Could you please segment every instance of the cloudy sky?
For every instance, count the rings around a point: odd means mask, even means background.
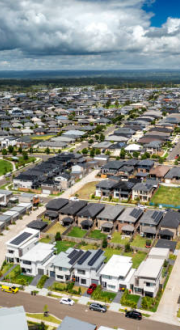
[[[0,0],[0,70],[69,70],[90,69],[88,70],[106,69],[180,69],[180,0],[15,0]]]

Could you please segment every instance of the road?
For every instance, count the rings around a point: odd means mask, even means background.
[[[177,145],[173,148],[172,152],[169,153],[168,160],[175,160],[176,155],[179,154],[180,156],[180,139],[177,143]]]
[[[126,330],[156,330],[154,329],[163,330],[176,330],[180,327],[172,325],[168,325],[164,323],[156,322],[148,319],[144,319],[141,321],[126,319],[124,315],[118,313],[107,311],[107,313],[103,314],[96,312],[90,311],[87,306],[76,304],[72,307],[72,306],[61,305],[57,300],[50,298],[39,296],[32,296],[26,293],[20,292],[18,294],[14,295],[6,293],[0,291],[0,306],[6,307],[10,307],[22,305],[24,306],[26,312],[33,313],[42,313],[44,305],[47,304],[50,312],[58,318],[62,319],[66,316],[68,316],[80,319],[80,320],[95,324],[98,326],[102,325],[104,326],[117,328],[118,327],[122,328]]]

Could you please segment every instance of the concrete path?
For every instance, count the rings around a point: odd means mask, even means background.
[[[31,283],[31,286],[37,286],[38,283],[41,277],[41,275],[36,275],[33,279]]]
[[[164,322],[168,324],[172,324],[179,325],[180,327],[180,322],[178,322],[176,315],[177,314],[178,304],[178,299],[180,295],[180,277],[179,273],[180,267],[180,252],[179,250],[176,261],[172,270],[171,275],[165,289],[158,308],[157,312],[152,316],[151,315],[151,319],[158,321]]]
[[[115,312],[119,312],[119,309],[123,307],[118,303],[116,303],[112,302],[110,305],[109,309],[108,310]]]
[[[124,292],[122,291],[121,291],[117,293],[115,299],[114,297],[113,303],[118,303],[119,304],[122,296]]]
[[[4,281],[3,280],[17,265],[15,264],[5,273],[4,274],[1,278],[0,276],[0,281]]]
[[[47,289],[52,286],[55,281],[55,278],[51,277],[49,277],[46,281],[44,285],[44,289],[45,288]]]

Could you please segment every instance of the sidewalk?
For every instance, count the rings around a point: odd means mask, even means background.
[[[36,323],[41,324],[42,321],[45,325],[50,326],[56,328],[59,326],[57,323],[54,323],[38,319],[27,316],[26,317],[26,318],[28,321]]]

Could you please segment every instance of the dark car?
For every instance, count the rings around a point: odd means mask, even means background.
[[[87,291],[88,292],[86,293],[91,295],[95,289],[96,289],[97,285],[93,283],[94,284],[91,284]]]
[[[99,311],[97,312],[105,313],[107,310],[106,306],[102,305],[98,303],[91,303],[89,307],[90,310]]]
[[[130,310],[132,311],[127,311],[125,315],[125,317],[136,319],[141,320],[142,318],[142,314],[139,312],[135,310]]]

